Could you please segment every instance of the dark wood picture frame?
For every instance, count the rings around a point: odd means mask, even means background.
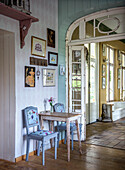
[[[25,66],[25,87],[35,87],[35,67]]]
[[[49,51],[48,54],[48,65],[57,66],[58,66],[58,53],[52,52]]]
[[[55,31],[51,29],[47,28],[47,46],[55,48]]]

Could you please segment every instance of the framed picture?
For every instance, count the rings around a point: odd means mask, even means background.
[[[104,43],[102,47],[103,55],[104,56],[106,56],[106,45]]]
[[[105,89],[106,85],[106,81],[105,77],[102,77],[102,89]]]
[[[44,86],[48,87],[51,86],[55,86],[55,69],[43,69],[43,86],[46,87]]]
[[[106,65],[102,64],[102,76],[105,76],[106,74]]]
[[[32,36],[31,39],[31,54],[37,56],[42,57],[46,57],[46,40],[41,39],[37,37]]]
[[[64,65],[60,65],[60,75],[65,75],[65,66]]]
[[[47,44],[50,48],[51,47],[55,48],[55,31],[48,28],[47,29]]]
[[[25,66],[25,87],[35,87],[35,67],[33,67]]]
[[[118,79],[118,89],[120,89],[120,79]]]
[[[117,50],[117,58],[120,62],[120,50]]]
[[[48,64],[50,65],[57,66],[58,64],[58,53],[50,52],[48,52]]]
[[[117,72],[117,78],[120,79],[120,69],[118,67]]]

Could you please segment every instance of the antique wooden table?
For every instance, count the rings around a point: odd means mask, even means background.
[[[81,114],[77,114],[67,113],[66,112],[64,113],[60,112],[62,113],[58,112],[60,113],[56,112],[51,113],[49,112],[40,112],[39,114],[41,122],[41,127],[43,127],[43,120],[51,120],[53,122],[51,128],[52,131],[54,127],[54,121],[66,122],[67,134],[67,147],[68,157],[68,161],[70,161],[70,123],[71,121],[75,121],[77,129],[77,134],[78,138],[79,148],[80,153],[82,153],[81,146],[80,136],[79,127],[78,119],[81,117]]]

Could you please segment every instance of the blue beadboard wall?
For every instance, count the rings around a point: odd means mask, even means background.
[[[92,13],[103,10],[111,8],[120,7],[125,6],[125,0],[58,0],[58,39],[58,55],[59,57],[58,64],[64,64],[65,66],[65,38],[68,27],[77,19]],[[65,76],[60,76],[59,74],[58,83],[58,101],[61,102],[65,104],[66,92],[65,80]]]

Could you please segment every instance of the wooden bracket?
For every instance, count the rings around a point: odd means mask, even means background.
[[[24,40],[27,34],[32,22],[32,19],[29,19],[25,20],[21,20],[20,23],[20,39],[21,47],[22,49],[25,44]]]

